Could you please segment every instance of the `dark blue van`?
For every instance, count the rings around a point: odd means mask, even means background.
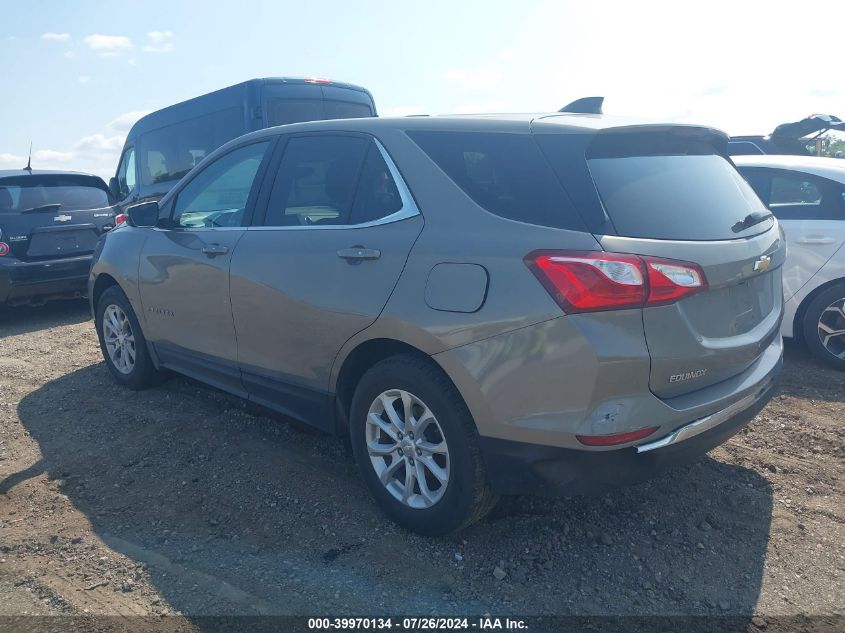
[[[116,174],[109,187],[117,200],[119,210],[141,201],[157,200],[166,193],[192,168],[215,149],[232,139],[255,130],[292,123],[315,120],[372,117],[377,115],[371,92],[362,87],[316,78],[263,78],[254,79],[176,104],[149,114],[134,124],[127,137]]]

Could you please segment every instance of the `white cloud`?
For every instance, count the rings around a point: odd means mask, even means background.
[[[107,128],[113,132],[126,134],[135,122],[150,112],[150,110],[141,110],[139,111],[132,111],[124,113],[113,119],[107,124]]]
[[[456,84],[460,87],[473,90],[493,88],[501,82],[502,76],[499,71],[491,68],[483,68],[470,71],[463,69],[452,69],[443,74],[443,78],[450,82]]]
[[[41,35],[41,39],[49,41],[66,41],[70,39],[70,33],[60,33],[46,32]]]
[[[90,76],[86,75],[82,75],[78,77],[78,82],[81,84],[85,84],[89,82],[90,80]]]
[[[137,61],[134,57],[127,60],[127,63],[132,66],[136,66],[137,65]]]
[[[101,133],[97,133],[82,138],[74,144],[73,148],[76,153],[83,154],[105,152],[119,152],[123,145],[126,136],[119,135],[107,136]]]
[[[32,158],[33,162],[49,164],[60,163],[64,164],[74,159],[74,154],[70,152],[63,152],[50,149],[43,149],[33,152]]]
[[[130,38],[123,36],[96,34],[85,36],[84,41],[92,50],[112,52],[125,50],[131,48],[132,44]]]
[[[68,50],[62,55],[66,58],[70,59],[75,57],[75,52],[71,50]]]
[[[23,156],[10,153],[0,153],[0,169],[20,169],[26,164],[26,158]]]
[[[66,150],[46,149],[33,150],[32,165],[34,169],[51,169],[81,171],[95,174],[107,180],[113,176],[125,138],[123,134],[105,134],[97,133],[82,138]],[[5,152],[0,152],[0,169],[21,169],[26,165],[28,157],[24,154]],[[115,121],[123,118],[119,116]]]
[[[175,47],[173,41],[173,33],[170,31],[155,31],[146,33],[150,42],[142,48],[145,52],[162,53],[172,52]]]

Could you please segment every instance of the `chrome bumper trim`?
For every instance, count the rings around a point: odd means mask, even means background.
[[[722,410],[684,425],[661,439],[653,442],[640,445],[636,447],[638,454],[647,452],[684,441],[711,429],[726,421],[754,404],[769,387],[771,382],[769,379],[763,387]]]

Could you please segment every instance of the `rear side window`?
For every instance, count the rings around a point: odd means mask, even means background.
[[[321,135],[291,138],[286,147],[270,196],[265,222],[269,226],[348,225],[359,174],[370,142],[364,137]]]
[[[537,225],[584,231],[585,226],[531,135],[525,134],[462,132],[411,132],[407,134],[473,201],[491,213],[509,219]]]
[[[110,205],[109,196],[104,185],[99,179],[56,176],[23,176],[0,180],[0,214],[12,214],[49,205],[59,205],[55,211],[67,211],[104,208]]]
[[[374,142],[371,141],[356,189],[356,193],[351,214],[350,224],[359,224],[374,221],[388,216],[399,211],[403,205],[397,186],[380,151]]]

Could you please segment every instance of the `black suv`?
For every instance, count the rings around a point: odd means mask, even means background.
[[[104,181],[97,176],[72,172],[23,170],[0,170],[0,304],[40,304],[49,299],[78,297],[84,295],[94,247],[100,236],[115,226],[113,199]]]

